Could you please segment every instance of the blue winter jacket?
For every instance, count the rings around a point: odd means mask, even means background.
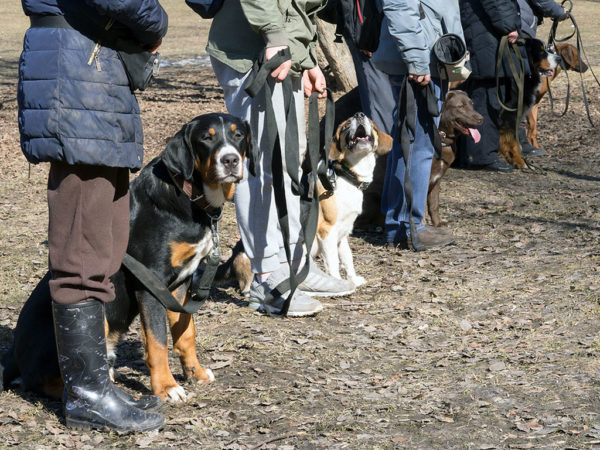
[[[380,0],[384,16],[381,29],[380,44],[373,56],[373,62],[378,69],[389,74],[402,75],[410,73],[422,75],[427,74],[437,77],[437,63],[432,55],[433,44],[443,33],[442,19],[447,31],[463,37],[459,9],[458,0],[423,0],[419,1],[409,0]],[[424,18],[420,14],[419,3],[423,6]]]
[[[560,18],[565,12],[561,5],[553,0],[518,0],[520,10],[521,22],[521,31],[527,35],[526,37],[535,38],[538,24],[538,16],[545,17]]]
[[[22,151],[31,163],[58,161],[72,165],[83,164],[138,169],[142,166],[143,148],[142,126],[138,103],[130,88],[122,63],[113,48],[102,46],[96,58],[89,63],[95,44],[94,30],[98,26],[104,26],[112,17],[116,22],[111,29],[122,39],[142,47],[156,42],[167,33],[167,15],[157,0],[22,0],[23,11],[29,16],[63,15],[73,28],[31,28],[26,32],[20,61],[18,90],[19,124]]]

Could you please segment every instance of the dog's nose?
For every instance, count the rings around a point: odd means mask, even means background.
[[[221,158],[221,162],[225,168],[229,169],[233,169],[237,167],[239,163],[240,159],[239,156],[231,153],[225,155]]]
[[[358,119],[362,119],[366,117],[366,115],[362,112],[357,112],[355,115],[356,118]]]

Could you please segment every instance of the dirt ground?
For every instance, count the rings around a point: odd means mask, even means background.
[[[5,447],[40,448],[281,448],[586,448],[600,445],[600,340],[598,336],[600,305],[600,131],[588,126],[576,82],[572,90],[572,107],[564,118],[553,117],[545,100],[541,110],[540,141],[549,155],[536,161],[543,171],[505,174],[450,170],[442,183],[441,212],[456,236],[456,245],[426,253],[394,252],[384,248],[380,233],[356,233],[351,241],[357,269],[369,282],[350,297],[324,300],[324,312],[311,319],[272,319],[252,312],[233,286],[219,286],[195,318],[199,361],[215,370],[216,381],[206,388],[184,382],[178,362],[172,357],[171,366],[190,397],[187,403],[162,407],[168,421],[162,432],[134,435],[71,431],[64,426],[60,404],[14,388],[0,394],[0,427]],[[17,3],[8,7],[4,1],[0,9],[9,20],[0,34],[0,350],[8,348],[20,308],[47,268],[46,232],[47,218],[45,191],[47,165],[28,166],[19,149],[16,96],[17,60],[26,23]],[[208,66],[169,66],[151,89],[139,95],[145,128],[147,161],[163,149],[165,140],[196,114],[224,110],[222,94]],[[203,55],[207,27],[176,1],[165,1],[172,27],[162,55],[172,62]],[[118,350],[119,386],[148,393],[149,384],[137,321]],[[577,0],[575,12],[595,71],[600,72],[600,38],[596,27],[600,4]],[[227,253],[238,237],[232,204],[227,206],[222,225],[223,253]],[[585,78],[594,117],[600,123],[599,92],[588,73]],[[555,96],[564,98],[565,78],[556,81]]]

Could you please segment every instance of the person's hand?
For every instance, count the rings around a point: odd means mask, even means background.
[[[318,65],[313,68],[304,71],[302,76],[303,82],[303,86],[306,97],[310,97],[313,92],[319,92],[318,98],[324,98],[328,95],[325,90],[326,86],[326,80],[324,75],[319,66]]]
[[[559,21],[563,21],[567,19],[570,15],[570,14],[564,7],[563,9],[563,13],[558,19]]]
[[[508,42],[512,44],[516,42],[519,36],[518,31],[516,30],[513,31],[507,34]]]
[[[409,74],[408,76],[409,80],[414,81],[420,85],[422,86],[426,86],[430,83],[431,77],[429,73],[427,74],[422,75],[414,74]]]
[[[276,79],[277,82],[281,82],[286,78],[288,73],[291,68],[291,60],[287,60],[271,71],[271,76]],[[287,46],[276,46],[274,47],[267,47],[265,52],[265,56],[267,61],[273,57],[281,50],[288,48]]]
[[[156,54],[158,50],[158,49],[162,43],[162,39],[159,40],[146,46],[146,50],[153,54]]]

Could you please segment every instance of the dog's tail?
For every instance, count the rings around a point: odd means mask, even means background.
[[[243,243],[240,239],[233,248],[231,257],[217,268],[215,277],[215,281],[237,280],[239,288],[243,296],[249,296],[250,285],[253,279],[254,275],[251,270],[250,261],[244,251]]]

